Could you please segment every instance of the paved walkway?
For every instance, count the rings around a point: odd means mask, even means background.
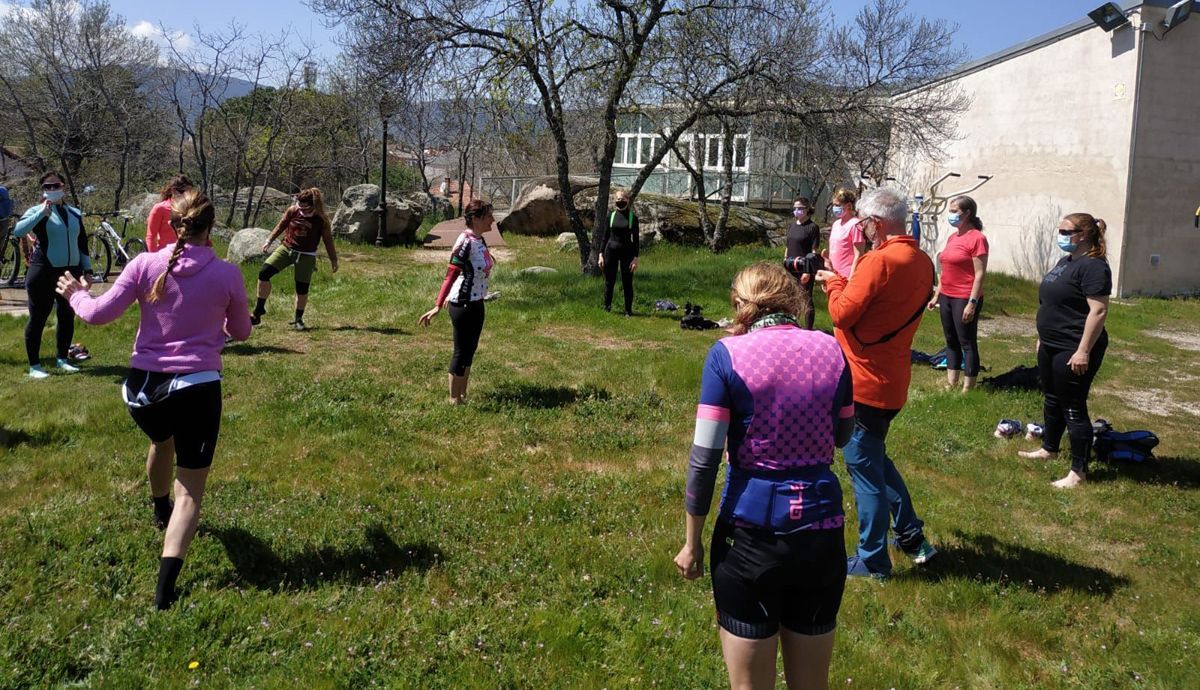
[[[0,315],[23,316],[27,315],[27,295],[24,287],[16,288],[6,288],[0,288]],[[110,276],[107,282],[94,284],[90,293],[97,296],[108,290],[112,285],[117,275]]]
[[[465,223],[462,218],[444,221],[431,228],[424,241],[423,248],[440,249],[452,247],[457,238],[465,229]],[[491,230],[484,233],[483,237],[489,248],[502,247],[506,245],[494,221]]]

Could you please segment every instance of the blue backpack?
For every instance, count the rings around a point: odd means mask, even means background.
[[[1159,439],[1152,431],[1144,430],[1117,432],[1105,419],[1097,419],[1093,424],[1094,441],[1093,449],[1098,460],[1121,461],[1141,463],[1154,458],[1153,450],[1159,443]]]
[[[1,221],[7,218],[12,214],[13,204],[6,187],[0,184],[0,221]]]

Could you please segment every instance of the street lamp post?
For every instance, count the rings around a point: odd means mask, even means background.
[[[382,122],[382,148],[379,205],[378,209],[379,213],[378,230],[374,245],[382,246],[386,237],[387,223],[386,191],[387,185],[388,143],[388,134],[389,114],[385,97],[380,102],[380,111]]]

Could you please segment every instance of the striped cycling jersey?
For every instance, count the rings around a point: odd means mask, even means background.
[[[835,431],[838,420],[854,416],[850,372],[837,341],[825,333],[800,329],[792,324],[755,329],[746,335],[726,337],[711,347],[702,373],[701,394],[689,464],[686,507],[691,515],[707,515],[723,450],[727,448],[730,471],[722,498],[722,514],[738,496],[729,496],[732,476],[751,476],[813,488],[819,482],[837,481],[830,468],[833,458]],[[788,530],[841,527],[843,517],[839,490],[836,500],[806,488],[798,491],[798,522]]]
[[[465,230],[457,239],[451,252],[450,267],[458,269],[458,275],[451,286],[449,294],[451,302],[459,304],[483,299],[488,292],[488,282],[494,261],[483,238],[470,230]]]

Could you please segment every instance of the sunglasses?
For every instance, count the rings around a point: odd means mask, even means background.
[[[47,183],[42,185],[42,189],[48,191],[52,191],[60,189],[64,186],[62,183]]]

